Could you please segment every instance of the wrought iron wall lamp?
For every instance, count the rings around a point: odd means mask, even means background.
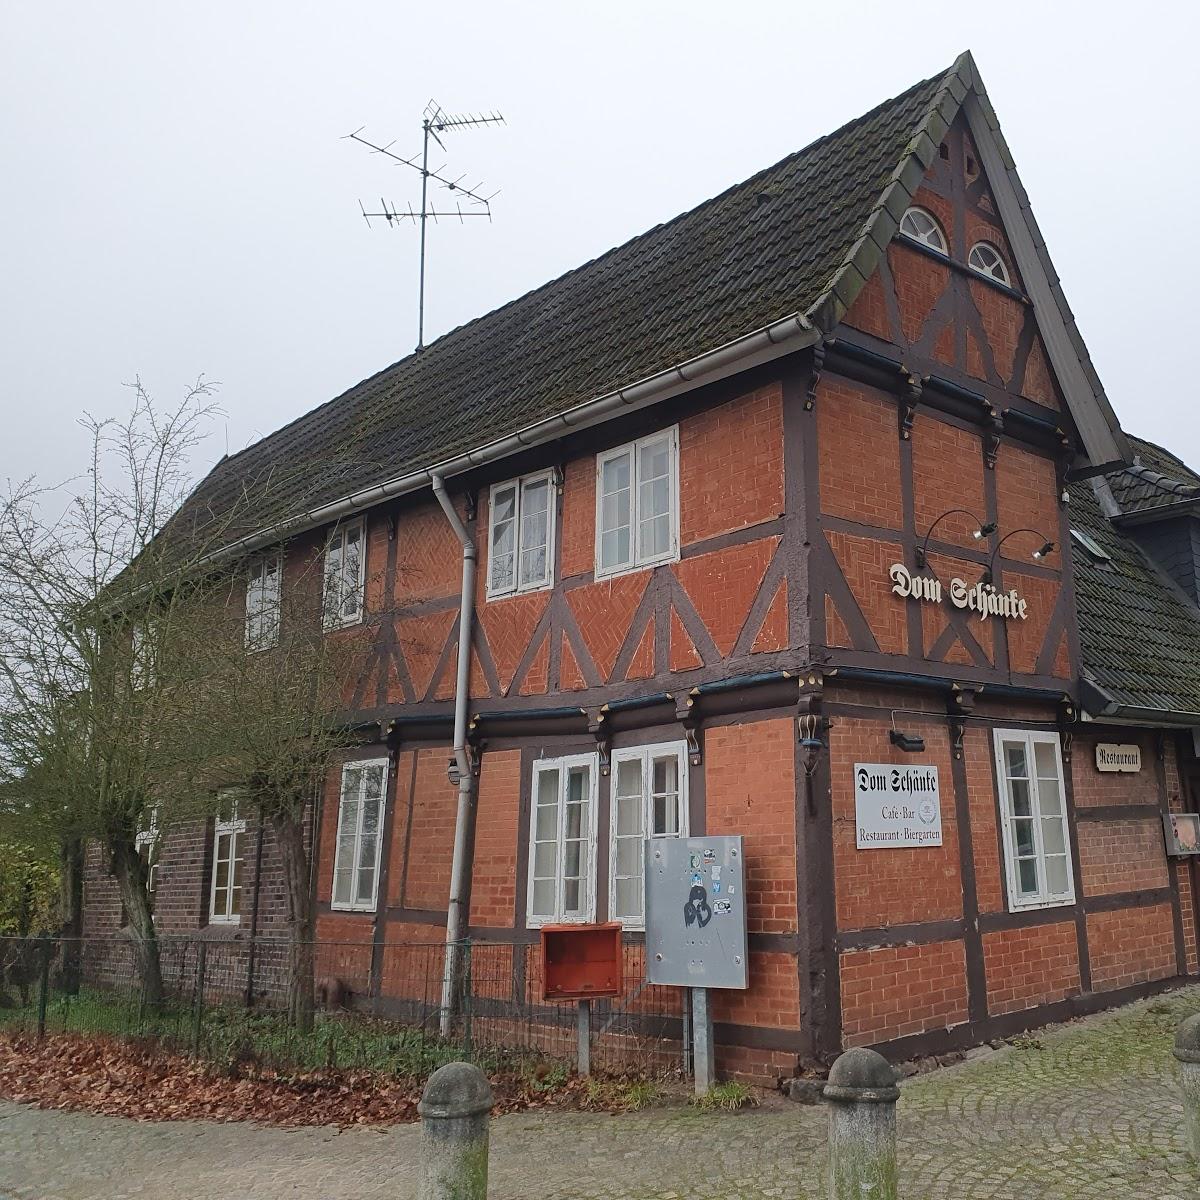
[[[975,528],[971,534],[974,539],[979,540],[995,532],[997,527],[994,522],[980,522],[973,512],[964,508],[956,508],[946,511],[939,515],[930,526],[924,538],[922,545],[916,549],[914,554],[916,566],[922,569],[926,567],[927,561],[928,545],[934,531],[943,520],[951,515],[960,514],[969,516],[975,524]]]

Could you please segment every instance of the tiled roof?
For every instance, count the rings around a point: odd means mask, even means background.
[[[1110,487],[1124,514],[1139,513],[1200,496],[1200,480],[1183,464],[1166,450],[1152,443],[1139,439],[1135,443],[1136,457],[1132,465],[1110,477]]]
[[[1157,710],[1172,714],[1200,713],[1200,613],[1150,560],[1130,534],[1118,528],[1105,516],[1094,489],[1083,482],[1072,489],[1071,518],[1073,526],[1090,535],[1112,560],[1099,564],[1084,548],[1073,544],[1077,605],[1083,670],[1118,705],[1125,708]],[[1167,487],[1200,487],[1200,477],[1168,451],[1140,439],[1129,438],[1144,467],[1131,467],[1105,477],[1115,499],[1127,496],[1136,508],[1149,487],[1164,495],[1158,483],[1146,480],[1146,469],[1167,480]]]
[[[807,314],[817,326],[832,328],[849,303],[889,239],[946,127],[938,112],[959,104],[965,89],[958,76],[971,65],[964,55],[948,73],[927,80],[725,192],[555,280],[448,334],[214,467],[184,507],[181,525],[245,509],[232,534],[244,534],[412,470],[420,470],[686,361],[794,314]]]

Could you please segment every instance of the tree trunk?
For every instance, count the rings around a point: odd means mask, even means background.
[[[58,988],[68,994],[77,994],[82,976],[82,915],[84,848],[81,838],[69,838],[60,843],[60,887],[59,904],[60,922],[59,937],[63,940]]]
[[[286,887],[288,940],[287,1005],[289,1022],[300,1032],[312,1030],[314,1015],[314,956],[313,949],[314,921],[308,858],[305,848],[303,822],[290,812],[275,812],[271,818],[271,825],[280,851]]]
[[[126,932],[133,946],[136,961],[143,988],[144,1002],[149,1007],[157,1007],[164,998],[158,944],[147,887],[146,868],[133,842],[122,839],[111,846],[113,870],[127,919]]]

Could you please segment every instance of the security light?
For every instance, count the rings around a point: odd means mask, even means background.
[[[925,740],[919,736],[910,735],[892,728],[889,733],[890,742],[906,753],[919,753],[925,751]]]

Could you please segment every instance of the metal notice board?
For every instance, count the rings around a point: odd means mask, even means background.
[[[748,985],[746,899],[741,835],[688,838],[656,838],[646,842],[646,944],[647,976],[649,983],[682,987],[747,989]]]

